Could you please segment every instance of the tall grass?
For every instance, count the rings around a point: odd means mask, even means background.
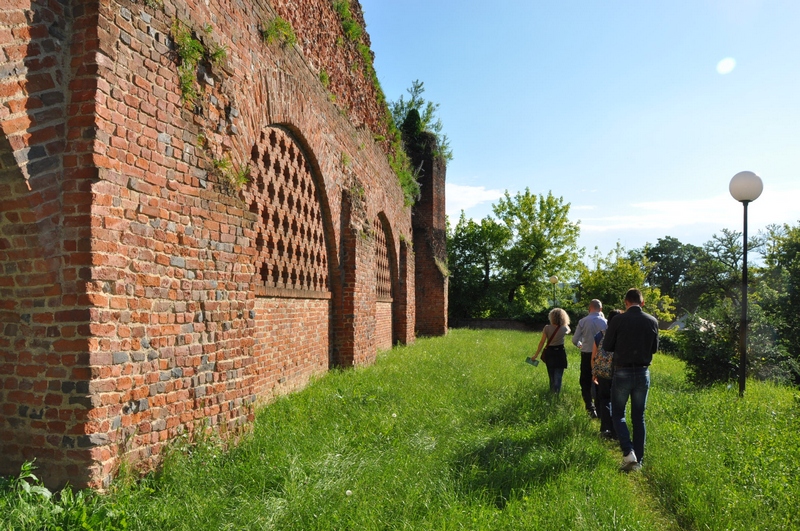
[[[684,381],[682,364],[671,358],[661,357],[659,363],[663,377],[655,382],[652,396],[650,422],[652,429],[648,434],[648,468],[646,477],[651,489],[682,527],[696,529],[800,529],[800,516],[797,509],[800,496],[800,397],[796,389],[748,380],[745,399],[739,398],[736,386],[720,385],[700,390],[688,387]]]
[[[799,404],[793,390],[750,381],[745,399],[723,386],[699,391],[685,383],[683,364],[672,358],[657,355],[652,368],[652,389],[648,406],[647,463],[641,473],[618,473],[619,450],[597,438],[598,424],[585,415],[578,384],[579,353],[571,347],[562,395],[549,395],[546,370],[524,364],[540,336],[515,332],[453,330],[446,338],[420,339],[415,345],[384,352],[373,366],[329,373],[299,393],[281,399],[259,411],[252,432],[228,452],[212,439],[182,448],[180,443],[170,452],[161,472],[138,481],[119,481],[103,501],[121,515],[130,529],[321,529],[640,529],[800,529],[795,504],[800,497]]]

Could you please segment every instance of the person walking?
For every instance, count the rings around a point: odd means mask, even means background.
[[[609,440],[616,440],[617,436],[612,422],[611,411],[611,395],[613,371],[613,352],[608,352],[603,349],[602,344],[607,330],[603,330],[596,335],[593,342],[593,347],[591,360],[592,372],[596,388],[596,396],[595,401],[600,421],[600,437]],[[620,310],[613,309],[608,313],[607,320],[609,324],[613,318],[622,313]]]
[[[602,313],[602,304],[600,300],[594,298],[589,304],[589,314],[578,322],[572,340],[573,344],[581,350],[580,383],[582,396],[588,415],[592,418],[597,418],[598,416],[593,398],[593,381],[591,363],[594,340],[596,334],[606,329],[607,322]]]
[[[654,354],[658,349],[659,338],[658,321],[652,316],[643,311],[644,299],[640,290],[632,287],[625,295],[625,312],[615,317],[609,324],[603,342],[603,348],[608,352],[613,352],[614,373],[612,378],[611,405],[612,421],[618,437],[623,457],[620,469],[624,471],[640,470],[644,458],[646,434],[645,415],[646,403],[650,385],[650,373],[649,368]],[[632,441],[625,417],[625,410],[629,398],[631,402],[631,421],[633,433]]]
[[[544,327],[541,339],[532,360],[536,360],[539,356],[543,346],[547,344],[541,359],[547,367],[551,392],[555,394],[560,393],[562,385],[563,373],[567,366],[567,358],[564,346],[564,338],[570,330],[569,326],[570,320],[566,312],[560,308],[555,308],[549,312],[548,316],[550,323]]]

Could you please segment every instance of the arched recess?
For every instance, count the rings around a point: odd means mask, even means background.
[[[376,301],[376,322],[377,348],[382,349],[390,348],[398,340],[397,333],[397,318],[399,314],[398,304],[400,300],[398,296],[400,288],[398,284],[398,259],[391,227],[385,214],[381,211],[373,223],[373,230],[375,238]]]
[[[333,275],[338,270],[330,211],[318,163],[298,133],[287,126],[274,124],[263,129],[250,152],[251,180],[243,193],[250,211],[257,216],[253,244],[255,248],[255,355],[262,384],[261,394],[287,391],[304,386],[310,376],[328,369],[332,363],[333,323],[332,286],[337,285]]]

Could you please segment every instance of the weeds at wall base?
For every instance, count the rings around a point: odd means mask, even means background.
[[[125,512],[121,510],[110,500],[89,490],[73,492],[69,484],[55,494],[45,487],[34,473],[35,467],[33,460],[22,464],[19,475],[9,478],[0,478],[0,530],[10,530],[19,531],[49,529],[62,530],[105,531],[123,531],[129,529]]]

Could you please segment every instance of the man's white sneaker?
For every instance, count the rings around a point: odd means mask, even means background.
[[[627,455],[624,456],[622,462],[620,466],[620,471],[630,471],[639,469],[640,467],[634,451],[630,451]]]

